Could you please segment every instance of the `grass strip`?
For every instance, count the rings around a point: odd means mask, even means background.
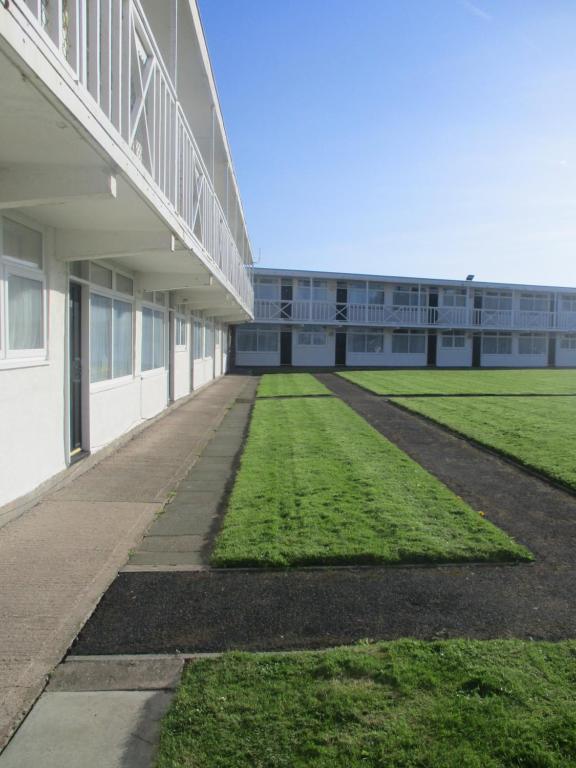
[[[311,374],[307,373],[292,373],[290,374],[266,374],[262,376],[257,393],[257,398],[274,397],[280,397],[316,395],[331,395],[331,391]]]
[[[358,371],[340,372],[340,376],[379,395],[419,395],[492,394],[576,394],[576,370],[536,370],[532,369],[510,370],[483,370],[430,370]]]
[[[461,434],[489,447],[558,482],[576,490],[576,434],[573,427],[576,422],[576,398],[539,397],[534,399],[516,398],[493,398],[471,397],[464,400],[447,398],[396,398],[392,400],[407,409],[423,415]]]
[[[339,400],[327,399],[263,400],[256,403],[246,445],[225,518],[212,555],[212,565],[222,567],[249,566],[281,567],[302,565],[449,562],[531,560],[531,553],[489,522]]]
[[[288,654],[228,654],[216,659],[197,661],[186,665],[181,685],[162,725],[157,768],[397,768],[573,768],[576,764],[576,700],[573,694],[576,642],[475,641],[465,640],[430,642],[406,640],[325,651]]]

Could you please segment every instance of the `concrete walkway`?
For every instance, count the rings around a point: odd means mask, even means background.
[[[60,661],[100,598],[127,560],[131,549],[137,547],[147,529],[181,479],[186,476],[232,405],[253,382],[244,376],[230,376],[222,379],[173,410],[95,466],[56,491],[48,494],[33,508],[0,530],[0,749],[6,744],[11,734],[43,689],[48,676]]]

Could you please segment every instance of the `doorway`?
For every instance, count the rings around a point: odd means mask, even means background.
[[[435,331],[428,331],[427,348],[427,365],[430,367],[436,367],[437,363],[437,343],[438,339]]]
[[[70,459],[78,458],[82,452],[82,327],[82,285],[70,281],[69,290],[69,373],[70,379],[69,383],[70,399]]]
[[[472,360],[472,368],[481,368],[481,350],[482,338],[481,334],[475,334],[473,337]]]
[[[285,366],[292,366],[292,331],[282,331],[280,335],[281,339],[280,348],[280,365]]]
[[[346,366],[347,337],[346,332],[337,332],[335,338],[335,366]]]
[[[556,338],[554,334],[550,334],[548,342],[548,366],[552,368],[556,366]]]

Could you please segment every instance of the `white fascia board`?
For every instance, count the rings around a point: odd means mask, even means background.
[[[488,282],[413,277],[331,272],[307,270],[296,270],[255,267],[254,272],[255,276],[306,278],[313,278],[333,280],[362,281],[370,281],[387,283],[432,285],[437,286],[489,288],[516,290],[553,292],[576,292],[576,287]]]

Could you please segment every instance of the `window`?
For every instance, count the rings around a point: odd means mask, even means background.
[[[166,306],[166,292],[150,291],[145,290],[143,293],[143,301],[154,304],[164,307]]]
[[[110,298],[93,292],[90,297],[90,379],[92,383],[131,375],[133,370],[132,359],[133,335],[133,308],[131,303]]]
[[[492,291],[488,290],[484,292],[483,307],[490,310],[510,310],[512,307],[512,291]]]
[[[142,371],[152,370],[164,367],[165,312],[145,307],[142,310]]]
[[[132,296],[133,294],[134,286],[132,278],[129,277],[120,273],[116,273],[115,278],[116,283],[115,287],[117,292],[125,294]]]
[[[466,337],[464,331],[450,331],[448,332],[443,332],[441,336],[441,344],[442,348],[452,349],[459,348],[465,348],[466,344]]]
[[[467,296],[466,289],[460,288],[444,288],[443,293],[443,307],[465,307],[467,302]]]
[[[45,303],[46,299],[43,252],[43,240],[41,232],[8,218],[0,218],[0,311],[0,358],[25,359],[45,357],[46,351]]]
[[[204,358],[212,357],[214,353],[214,326],[212,322],[207,320],[205,325],[204,342]]]
[[[354,332],[349,335],[351,342],[351,352],[356,353],[381,354],[384,352],[384,336],[383,332],[368,332],[364,333]]]
[[[417,286],[399,286],[394,289],[393,296],[393,304],[400,306],[424,306],[425,302],[425,293],[421,292]]]
[[[177,348],[184,349],[187,345],[187,322],[185,318],[180,317],[176,317],[175,322],[175,345]]]
[[[237,336],[237,348],[239,352],[276,353],[279,349],[279,335],[278,331],[269,329],[249,328],[238,329]]]
[[[378,283],[370,282],[368,286],[368,304],[385,305],[385,288],[384,284]]]
[[[421,330],[398,330],[393,332],[392,343],[392,352],[404,354],[421,354],[426,352],[426,336]]]
[[[297,344],[300,346],[324,346],[327,342],[327,335],[325,330],[320,327],[311,326],[305,330],[298,333],[297,340]]]
[[[113,286],[113,274],[112,270],[95,263],[90,263],[90,281],[97,285],[111,290]]]
[[[347,293],[348,303],[353,304],[365,304],[367,296],[366,295],[366,284],[362,282],[352,282],[352,281],[348,283]]]
[[[324,280],[314,279],[312,282],[312,299],[315,301],[328,301],[328,283]]]
[[[298,279],[296,284],[296,288],[295,295],[297,300],[302,301],[309,301],[311,296],[311,288],[309,279]]]
[[[561,294],[560,297],[560,311],[565,312],[576,312],[576,294]]]
[[[256,277],[254,285],[255,298],[263,300],[277,300],[279,297],[279,290],[277,278],[265,277]]]
[[[512,335],[509,333],[487,332],[483,334],[482,341],[482,353],[488,355],[508,355],[512,353]]]
[[[519,306],[520,310],[525,311],[544,312],[550,310],[550,298],[548,294],[532,293],[520,293]]]
[[[572,351],[576,351],[576,334],[565,334],[560,337],[560,348],[563,350]]]
[[[193,351],[193,356],[195,360],[202,359],[203,345],[203,327],[201,319],[197,318],[194,318],[194,328]]]
[[[519,354],[541,355],[546,354],[547,348],[547,337],[541,334],[520,334],[519,339]]]

